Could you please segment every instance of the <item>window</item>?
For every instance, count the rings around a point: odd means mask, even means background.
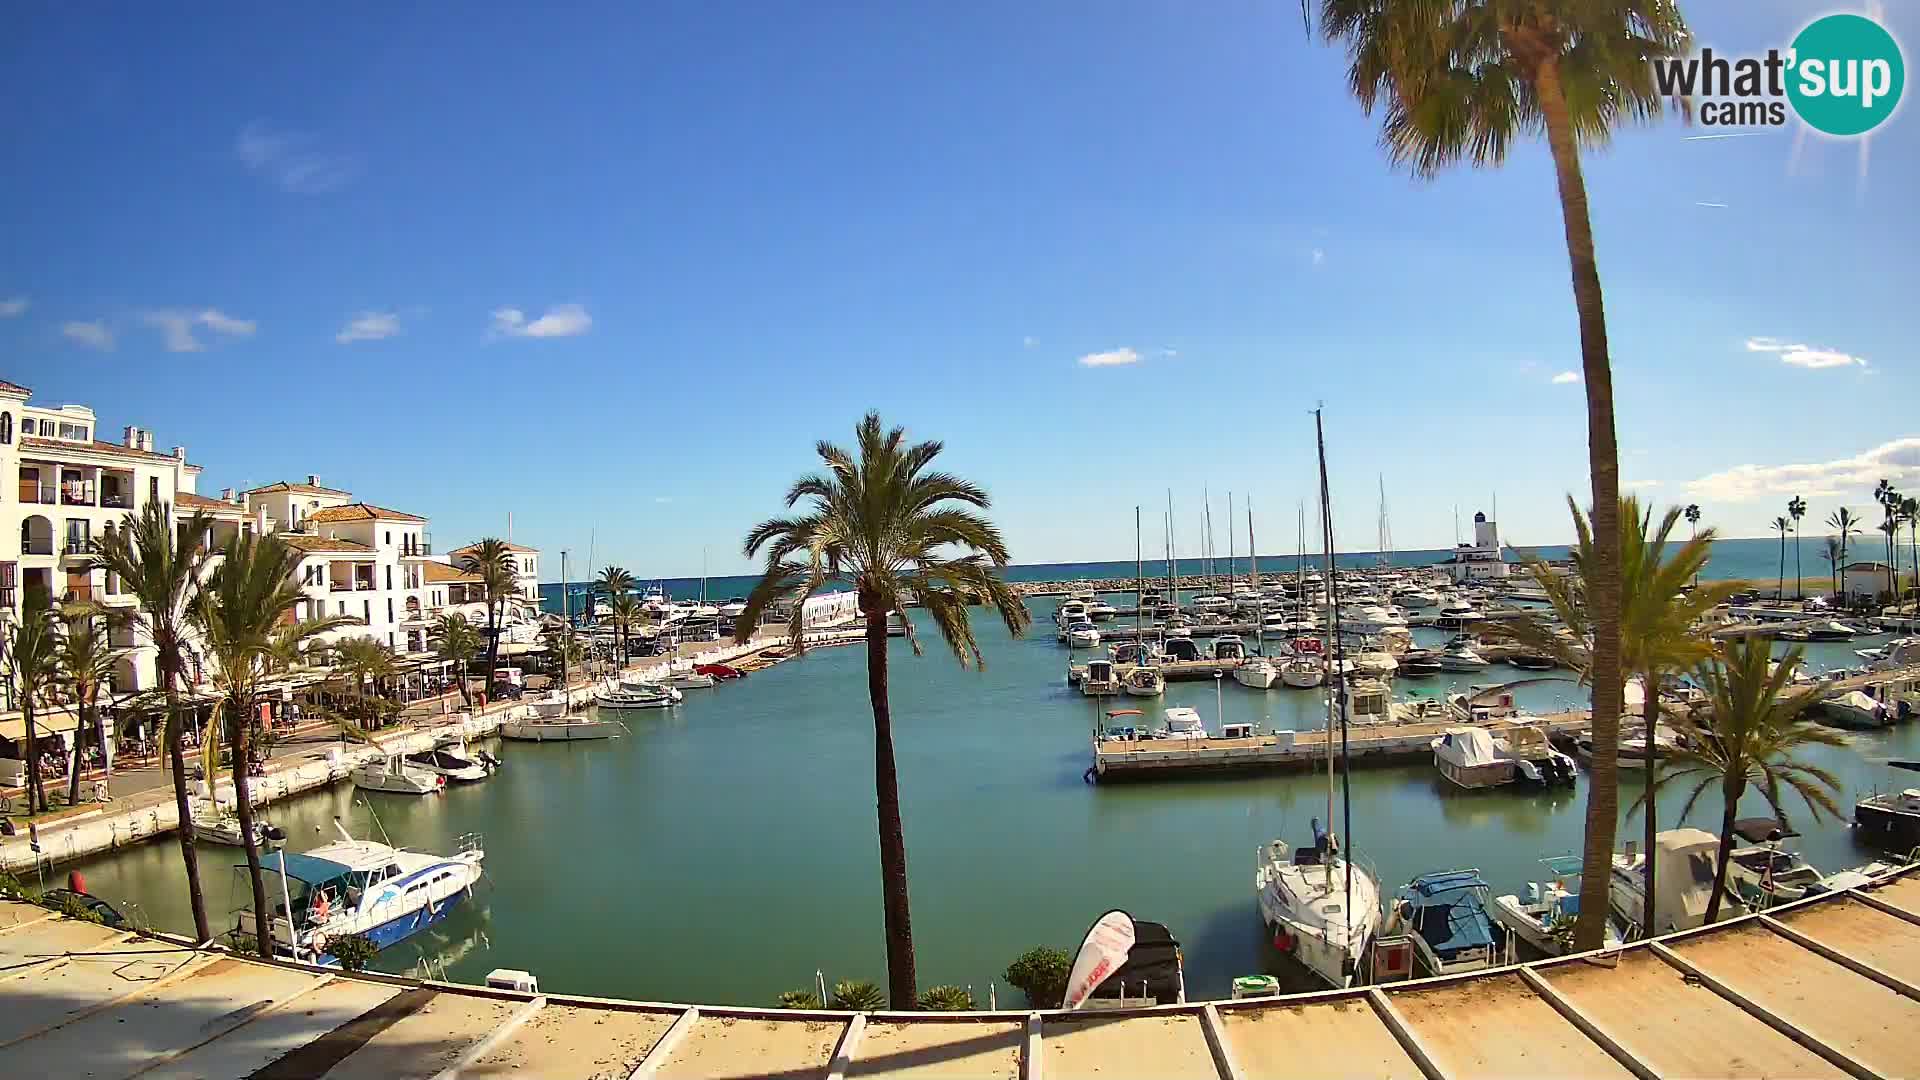
[[[385,588],[391,590],[393,587],[392,575],[393,567],[390,565],[385,568]]]
[[[0,444],[10,444],[13,439],[13,420],[10,413],[0,413]]]
[[[389,546],[392,544],[392,539],[391,530],[384,532],[384,543]]]
[[[363,621],[369,624],[371,623],[370,606],[370,600],[363,598]]]
[[[159,501],[159,478],[156,476],[150,477],[149,490],[149,501]]]
[[[392,597],[387,598],[387,622],[394,622],[394,607]]]
[[[337,615],[341,617],[345,617],[347,613],[346,610],[346,605],[344,600],[337,601]]]

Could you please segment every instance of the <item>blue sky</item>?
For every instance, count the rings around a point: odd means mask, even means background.
[[[1252,493],[1266,550],[1290,548],[1294,502],[1313,496],[1311,405],[1326,403],[1341,547],[1371,548],[1382,473],[1400,548],[1450,544],[1454,519],[1497,500],[1506,535],[1520,544],[1567,540],[1563,493],[1586,487],[1582,387],[1553,378],[1580,366],[1558,207],[1544,147],[1521,145],[1505,167],[1418,181],[1392,169],[1345,85],[1341,53],[1304,35],[1293,4],[1186,4],[730,5],[654,4],[416,11],[263,8],[17,9],[1,46],[0,377],[97,409],[107,433],[138,422],[204,465],[206,490],[316,474],[371,501],[430,515],[443,546],[514,525],[516,539],[660,575],[740,570],[743,531],[771,512],[821,436],[844,440],[867,407],[949,445],[946,463],[988,485],[1018,562],[1129,556],[1133,505],[1157,509],[1174,487],[1184,550],[1194,550],[1201,491]],[[1662,501],[1697,501],[1731,535],[1761,535],[1791,491],[1864,510],[1879,474],[1920,487],[1914,296],[1920,120],[1908,106],[1874,136],[1864,179],[1857,146],[1775,131],[1716,141],[1674,121],[1632,132],[1585,160],[1609,310],[1624,478]],[[1800,3],[1686,3],[1699,40],[1727,52],[1784,46],[1812,10]],[[1912,11],[1894,11],[1894,33],[1920,42]]]

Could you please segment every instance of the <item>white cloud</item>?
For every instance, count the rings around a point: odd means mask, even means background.
[[[336,342],[342,344],[360,341],[380,340],[401,334],[402,328],[398,314],[367,311],[355,315],[336,335]]]
[[[673,502],[673,498],[669,496],[657,496],[653,498],[653,502],[657,504],[669,504]]]
[[[1138,363],[1142,357],[1131,347],[1122,347],[1117,349],[1083,355],[1078,360],[1079,365],[1087,367],[1104,367],[1130,365]]]
[[[273,130],[261,122],[253,122],[242,129],[235,140],[234,153],[248,169],[271,180],[288,193],[319,194],[339,189],[354,180],[360,173],[359,161],[352,156],[331,152],[316,146],[317,138],[307,133]]]
[[[201,352],[205,345],[194,335],[196,327],[208,329],[218,334],[233,337],[251,336],[258,327],[254,321],[235,318],[217,309],[204,309],[197,311],[163,310],[147,312],[142,320],[159,330],[166,350],[170,352]]]
[[[104,351],[111,351],[114,346],[114,336],[102,320],[94,321],[71,321],[64,324],[61,329],[62,334],[70,340],[85,346]]]
[[[1582,382],[1582,376],[1577,372],[1569,370],[1554,375],[1550,380],[1550,384],[1557,385],[1578,384]]]
[[[1022,344],[1023,348],[1031,349],[1038,344],[1038,339],[1032,336],[1025,336],[1022,340]]]
[[[1752,337],[1745,342],[1747,351],[1777,354],[1783,363],[1813,370],[1830,368],[1856,366],[1869,369],[1868,361],[1862,358],[1834,350],[1787,342],[1769,337]]]
[[[27,311],[30,305],[29,297],[24,296],[16,296],[0,300],[0,318],[9,318],[16,317]]]
[[[1176,358],[1180,355],[1177,349],[1170,347],[1165,347],[1160,350],[1160,356],[1167,358]]]
[[[1656,480],[1632,480],[1630,481],[1622,481],[1619,486],[1623,489],[1641,489],[1656,488],[1662,486],[1662,481]]]
[[[1825,462],[1768,466],[1744,464],[1688,482],[1685,486],[1690,495],[1719,502],[1736,502],[1793,496],[1830,497],[1850,492],[1869,493],[1881,477],[1896,481],[1920,481],[1920,436],[1908,436],[1881,444],[1853,457]]]
[[[495,336],[546,338],[577,336],[586,333],[592,325],[592,318],[583,306],[578,304],[565,304],[551,307],[540,317],[529,321],[521,309],[508,307],[495,310],[492,315],[491,333]]]
[[[1324,249],[1316,247],[1310,250],[1310,265],[1316,269],[1324,264],[1326,255]]]

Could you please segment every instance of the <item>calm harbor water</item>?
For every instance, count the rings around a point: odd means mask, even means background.
[[[421,799],[335,789],[271,808],[299,850],[331,840],[335,814],[358,836],[386,832],[400,845],[447,851],[461,833],[485,834],[487,883],[446,925],[391,949],[375,966],[402,973],[427,963],[456,980],[478,982],[494,966],[529,968],[549,990],[644,999],[769,1004],[780,990],[810,985],[815,972],[885,981],[863,649],[825,649],[714,690],[692,691],[675,711],[628,714],[631,738],[575,745],[504,744],[505,770],[484,783]],[[1030,635],[1011,641],[996,622],[976,620],[989,663],[985,671],[960,670],[921,623],[930,651],[918,659],[896,638],[892,686],[921,984],[970,983],[981,998],[1014,956],[1036,943],[1071,948],[1092,920],[1112,906],[1167,924],[1184,945],[1191,995],[1226,996],[1231,978],[1271,966],[1252,894],[1253,853],[1269,837],[1307,840],[1310,818],[1327,814],[1324,776],[1252,776],[1096,787],[1082,783],[1095,707],[1064,683],[1067,650],[1052,639],[1049,601],[1040,601]],[[1519,890],[1545,856],[1579,850],[1586,791],[1459,793],[1446,789],[1428,764],[1355,770],[1350,844],[1390,889],[1425,871],[1478,866],[1499,892]],[[91,890],[114,901],[133,900],[160,926],[189,926],[175,845],[157,842],[82,866]],[[1218,714],[1288,729],[1318,727],[1325,709],[1316,691],[1253,691],[1232,683],[1179,683],[1148,710],[1190,704],[1215,726]],[[1843,807],[1864,791],[1898,783],[1885,758],[1920,755],[1920,729],[1911,726],[1817,755],[1844,778]],[[1826,871],[1870,861],[1842,823],[1813,824],[1800,812],[1801,848]],[[235,857],[204,859],[211,907],[220,915],[245,902]],[[1557,708],[1581,696],[1570,683],[1524,688],[1534,708]],[[1813,647],[1814,667],[1850,663],[1857,644]],[[1712,829],[1718,812],[1703,804],[1690,821]],[[1396,687],[1442,690],[1447,676]],[[1481,683],[1518,677],[1496,666]],[[1019,1000],[1002,982],[1002,1002]]]

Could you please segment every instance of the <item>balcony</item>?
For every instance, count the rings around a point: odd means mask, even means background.
[[[102,492],[99,503],[100,507],[131,510],[133,506],[133,500],[130,494],[122,492]]]
[[[423,540],[416,543],[402,545],[400,553],[401,557],[426,557],[432,555],[432,548],[430,540]]]
[[[26,504],[40,504],[51,505],[56,503],[57,499],[54,487],[50,485],[43,485],[31,480],[22,479],[19,484],[19,502]]]
[[[93,548],[91,539],[87,537],[75,537],[71,536],[65,539],[62,549],[62,556],[84,556],[92,554]]]
[[[63,505],[94,506],[96,502],[94,484],[86,481],[66,481],[60,485],[60,501]]]

